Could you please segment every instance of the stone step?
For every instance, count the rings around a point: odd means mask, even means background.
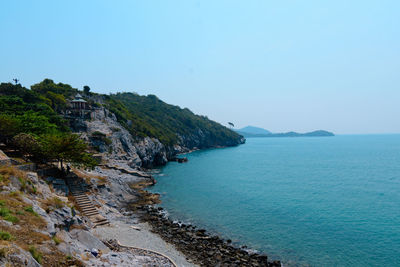
[[[80,200],[76,199],[75,198],[76,202],[76,203],[80,204],[79,203],[85,204],[83,203],[91,203],[92,205],[92,202],[88,199],[78,199]]]
[[[80,200],[86,200],[90,198],[86,195],[82,196],[74,196],[75,199]]]
[[[77,198],[82,197],[87,197],[87,195],[85,194],[76,194],[78,195],[73,196]]]
[[[78,198],[80,199],[75,198],[76,201],[79,202],[89,202],[87,201],[91,202],[89,198]]]
[[[74,198],[78,201],[83,201],[90,200],[88,196],[76,197],[74,195]]]
[[[80,209],[84,212],[89,212],[96,211],[97,213],[98,210],[96,208],[92,207],[88,208],[82,208]]]
[[[73,196],[76,198],[87,198],[88,196],[87,195],[83,193],[84,194],[80,193],[82,194],[77,194]]]
[[[79,201],[76,203],[80,206],[85,205],[89,205],[93,206],[93,203],[90,201]]]
[[[75,196],[73,197],[77,200],[89,200],[88,196],[81,196],[77,197]]]
[[[83,195],[86,193],[84,192],[71,192],[71,193],[74,197],[80,195],[78,196]]]
[[[82,195],[86,194],[86,191],[72,191],[70,192],[74,195]]]
[[[92,205],[87,205],[85,206],[80,206],[78,207],[82,210],[86,210],[96,208]]]
[[[93,211],[91,210],[96,211],[98,210],[96,208],[92,206],[93,207],[81,207],[81,210],[84,211]]]
[[[75,201],[78,202],[91,202],[89,198],[76,199],[75,197]]]
[[[78,192],[76,193],[72,192],[72,196],[77,197],[75,196],[82,195],[82,193],[86,193],[84,192]]]
[[[93,207],[89,208],[82,208],[80,209],[84,212],[97,211],[97,209]]]
[[[81,208],[93,207],[95,206],[91,203],[77,203],[77,205]]]
[[[92,222],[95,223],[98,224],[96,223],[108,222],[108,220],[104,218],[105,219],[102,219]]]
[[[90,208],[92,209],[82,209],[82,212],[87,213],[95,212],[98,213],[98,210],[94,208]]]
[[[91,216],[100,215],[98,212],[90,212],[86,213],[84,212],[85,215],[89,217]]]
[[[95,209],[95,207],[91,204],[84,206],[78,206],[82,209]]]
[[[110,222],[106,221],[107,222],[95,223],[95,226],[94,227],[105,225],[110,225]]]

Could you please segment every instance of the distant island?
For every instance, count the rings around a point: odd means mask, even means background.
[[[292,132],[280,133],[273,133],[265,129],[253,126],[246,126],[246,127],[239,129],[235,129],[235,131],[246,138],[257,137],[325,137],[334,136],[333,132],[329,132],[324,130],[319,130],[306,133],[299,133],[291,131]]]

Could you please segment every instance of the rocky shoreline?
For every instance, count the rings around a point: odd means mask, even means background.
[[[150,197],[152,194],[144,190],[140,190],[142,193],[138,200],[131,204],[130,207],[139,217],[141,221],[148,222],[152,227],[152,231],[160,236],[167,242],[174,244],[176,248],[187,256],[193,262],[201,266],[254,266],[277,267],[282,266],[280,261],[269,261],[267,255],[263,254],[249,252],[245,246],[241,247],[235,247],[230,240],[225,240],[215,235],[211,235],[203,229],[199,229],[195,226],[174,222],[166,216],[162,207],[155,207],[155,204],[160,203],[157,193]]]

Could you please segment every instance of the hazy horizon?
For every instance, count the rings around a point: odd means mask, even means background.
[[[398,14],[400,1],[336,1],[332,2],[308,1],[273,2],[267,1],[95,1],[12,1],[0,4],[4,11],[0,19],[0,31],[3,37],[0,47],[0,82],[10,82],[17,77],[26,88],[46,78],[69,84],[81,90],[85,84],[98,93],[136,92],[142,95],[154,94],[167,103],[188,108],[194,112],[226,125],[232,121],[238,129],[250,125],[264,128],[272,132],[327,130],[339,134],[399,133],[400,95],[400,18]]]

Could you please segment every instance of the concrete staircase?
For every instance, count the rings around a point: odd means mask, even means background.
[[[69,189],[79,209],[84,215],[88,217],[95,227],[103,225],[108,225],[110,224],[108,220],[99,214],[97,209],[89,198],[86,193],[90,187],[80,178],[74,175],[69,175],[66,179]]]

